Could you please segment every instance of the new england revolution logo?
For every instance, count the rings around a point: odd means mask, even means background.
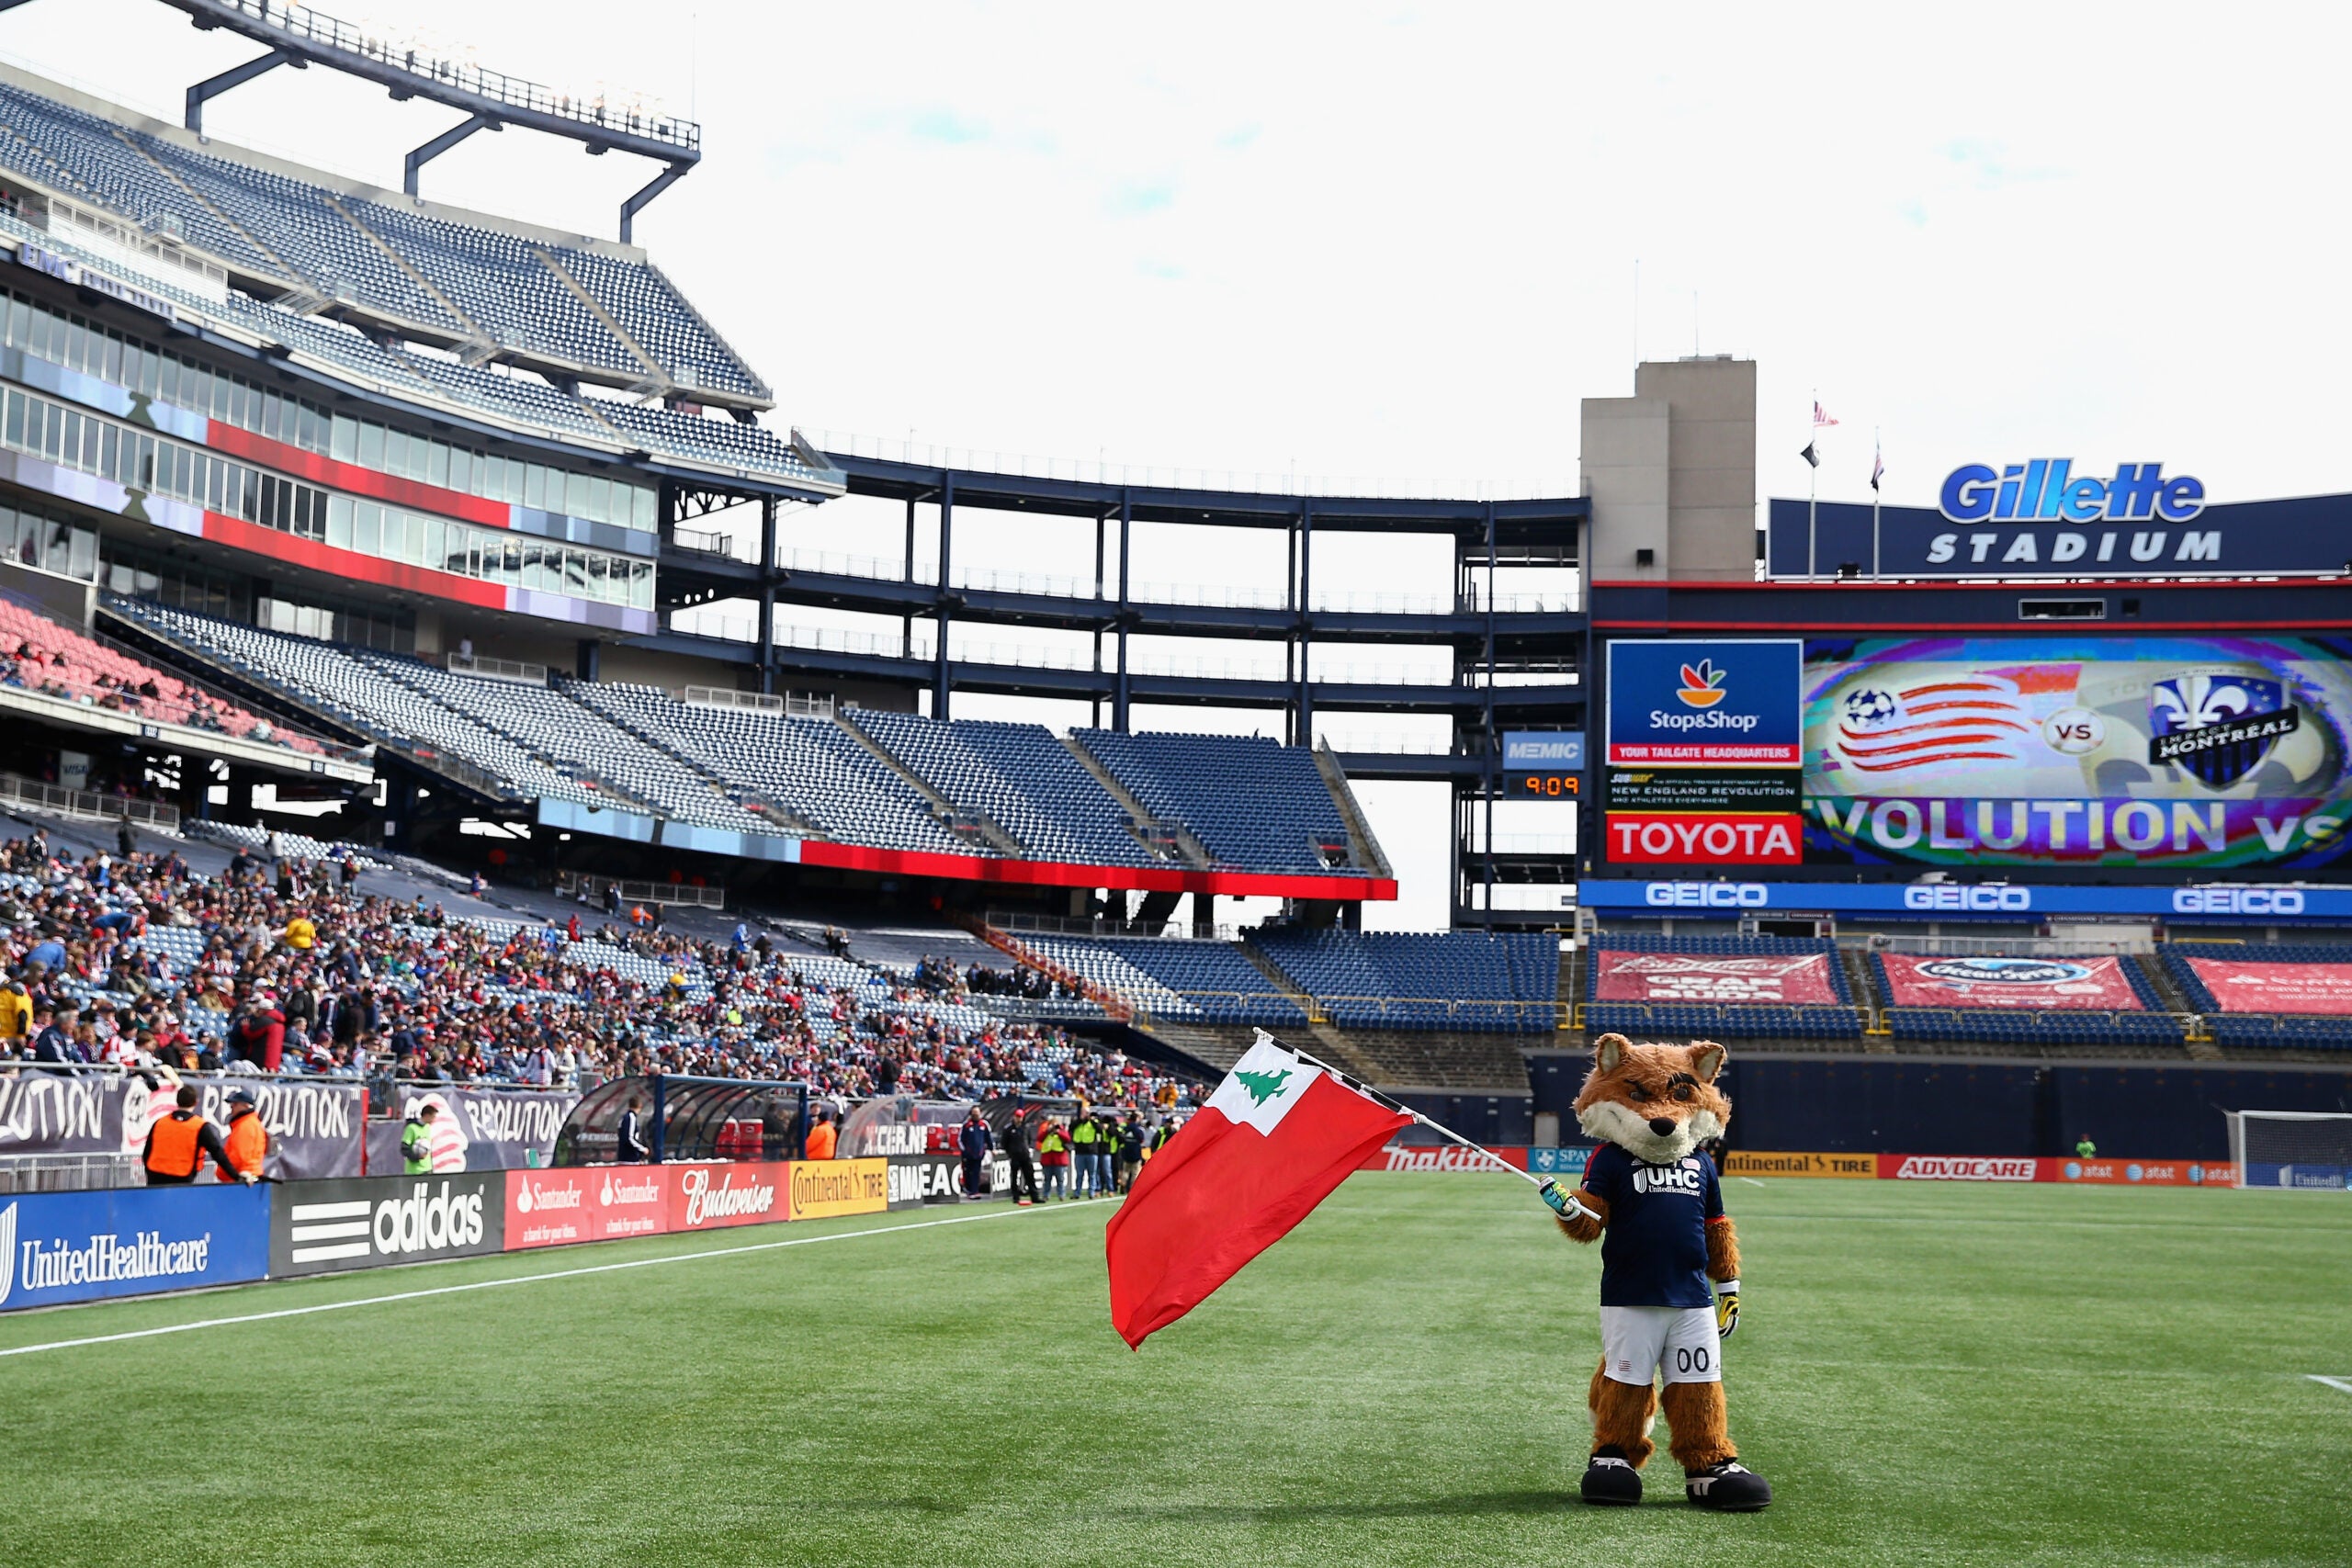
[[[2300,710],[2286,698],[2282,682],[2233,671],[2185,671],[2151,684],[2149,702],[2151,730],[2148,761],[2177,765],[2212,789],[2224,789],[2243,779],[2270,753],[2278,739],[2299,728]]]

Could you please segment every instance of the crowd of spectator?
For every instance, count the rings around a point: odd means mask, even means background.
[[[960,971],[951,959],[926,955],[917,964],[911,974],[916,985],[934,994],[959,991],[967,996],[984,996],[1043,1001],[1078,999],[1082,995],[1076,988],[1025,964],[1017,964],[1009,971],[973,963]]]
[[[0,1060],[336,1075],[584,1087],[614,1076],[664,1072],[807,1081],[819,1095],[843,1101],[882,1092],[967,1100],[1023,1089],[1108,1107],[1167,1106],[1198,1092],[1125,1055],[1052,1028],[1004,1020],[972,1005],[969,979],[948,969],[905,980],[834,964],[822,979],[801,973],[791,951],[768,934],[718,942],[573,914],[560,924],[457,918],[432,901],[362,894],[356,864],[241,852],[221,875],[198,874],[175,851],[60,855],[37,833],[0,844]]]

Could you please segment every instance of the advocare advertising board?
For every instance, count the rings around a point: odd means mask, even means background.
[[[1608,645],[1603,857],[1609,864],[1798,865],[1803,863],[1803,819],[1795,807],[1803,750],[1801,684],[1804,645],[1795,638],[1612,639]]]
[[[268,1270],[272,1188],[216,1186],[26,1194],[0,1197],[0,1310],[15,1310],[98,1299],[261,1280]]]
[[[1769,507],[1768,571],[1773,579],[1830,576],[1849,562],[1863,574],[1896,579],[2175,578],[2186,575],[2333,574],[2343,570],[2352,533],[2352,494],[2210,505],[2202,479],[2148,460],[2098,464],[2062,457],[1959,464],[1943,477],[1936,508],[1883,506],[1874,519],[1870,505],[1775,498]]]
[[[318,1273],[503,1251],[507,1201],[503,1171],[456,1171],[417,1176],[293,1183],[276,1189],[268,1223],[268,1272],[273,1277]]]

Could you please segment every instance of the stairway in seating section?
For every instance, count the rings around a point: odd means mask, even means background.
[[[1329,1021],[1316,999],[1250,943],[1244,942],[1238,947],[1243,957],[1264,976],[1276,990],[1298,1004],[1307,1016],[1306,1029],[1324,1060],[1341,1071],[1370,1083],[1383,1082],[1384,1075],[1380,1066],[1364,1056],[1347,1035]],[[1285,1042],[1295,1046],[1304,1046],[1304,1042]]]
[[[1327,741],[1318,741],[1312,750],[1315,763],[1336,804],[1349,836],[1351,863],[1383,878],[1394,877],[1393,868],[1382,851],[1337,757]]]
[[[861,728],[837,713],[829,721],[893,773],[909,784],[922,798],[947,830],[970,842],[975,837],[1000,854],[1017,860],[1037,859],[1026,846],[986,814],[959,807]]]
[[[1155,833],[1190,865],[1207,869],[1216,863],[1204,847],[1182,824],[1159,822],[1114,775],[1073,736],[1065,734],[1057,738],[1074,757],[1109,792],[1137,827],[1139,840],[1148,849],[1156,849]]]
[[[1564,946],[1557,962],[1556,994],[1560,1007],[1555,1031],[1563,1046],[1579,1046],[1586,1043],[1585,1032],[1579,1021],[1579,1010],[1584,995],[1584,972],[1587,947],[1590,939],[1586,938]]]

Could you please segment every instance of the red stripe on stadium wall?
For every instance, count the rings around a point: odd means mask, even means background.
[[[1199,870],[1195,869],[1098,866],[1064,863],[995,859],[928,852],[903,851],[805,839],[800,844],[800,864],[939,879],[1041,886],[1095,887],[1348,901],[1387,901],[1397,897],[1395,879]]]
[[[284,562],[356,581],[399,589],[494,610],[507,609],[506,590],[502,586],[334,547],[269,529],[240,518],[209,511],[204,513],[203,538]]]
[[[316,454],[217,420],[209,422],[208,443],[214,449],[334,490],[487,526],[511,527],[512,512],[509,504],[378,471]]]

